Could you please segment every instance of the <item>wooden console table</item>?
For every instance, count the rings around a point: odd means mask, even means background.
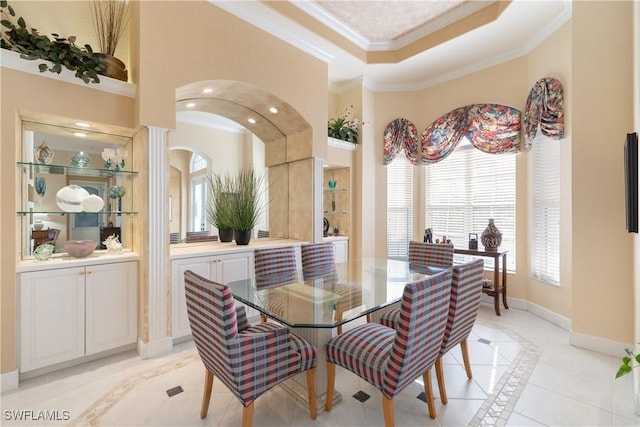
[[[502,294],[502,302],[505,309],[509,309],[507,302],[507,279],[506,266],[508,250],[500,251],[486,251],[480,250],[454,249],[454,253],[479,257],[486,257],[494,259],[494,274],[493,287],[489,288],[483,287],[482,292],[494,298],[494,308],[497,316],[501,316],[500,309],[499,298]],[[502,279],[500,282],[500,258],[502,258]]]

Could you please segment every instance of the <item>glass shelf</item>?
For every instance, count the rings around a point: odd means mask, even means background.
[[[74,215],[79,214],[88,215],[92,214],[101,215],[136,215],[139,213],[135,211],[111,211],[89,212],[76,212],[54,211],[18,211],[16,215],[23,216],[32,214],[45,215],[62,215],[60,216],[69,215]]]
[[[324,192],[325,191],[332,192],[345,192],[348,190],[345,188],[337,188],[323,187]]]
[[[68,175],[94,177],[106,177],[106,178],[126,175],[133,176],[137,175],[139,172],[129,171],[122,171],[109,170],[102,168],[81,167],[49,164],[50,165],[24,162],[17,162],[17,166],[28,172],[53,174],[62,175]]]
[[[348,213],[344,211],[339,211],[335,212],[324,212],[323,215],[332,216],[340,216],[347,215]]]

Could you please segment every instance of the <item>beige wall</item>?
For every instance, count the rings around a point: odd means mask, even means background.
[[[562,82],[565,100],[564,108],[565,116],[565,138],[559,142],[561,147],[560,196],[561,209],[560,244],[560,286],[553,286],[531,278],[530,256],[527,256],[519,267],[526,287],[525,295],[527,300],[543,307],[566,318],[571,318],[572,308],[571,296],[572,290],[572,270],[571,246],[572,236],[571,173],[572,127],[572,105],[571,98],[572,94],[571,35],[571,22],[569,22],[538,46],[528,57],[528,74],[527,83],[530,88],[542,77],[555,77]],[[527,165],[530,171],[524,178],[527,183],[526,187],[519,185],[527,194],[527,201],[531,201],[531,174],[532,156],[528,155]],[[528,202],[521,210],[528,218],[531,208]],[[529,236],[532,230],[526,228],[524,236]]]
[[[625,231],[623,163],[623,147],[625,134],[633,129],[632,20],[633,2],[573,2],[572,43],[572,122],[571,126],[573,146],[571,159],[572,173],[572,224],[573,228],[572,253],[573,280],[572,293],[573,307],[572,316],[574,332],[630,343],[632,339],[633,299],[633,237]]]

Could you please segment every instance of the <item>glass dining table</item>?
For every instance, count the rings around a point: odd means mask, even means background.
[[[237,301],[241,302],[273,320],[289,327],[293,332],[307,340],[317,348],[318,361],[316,371],[316,398],[319,412],[323,411],[326,394],[326,381],[325,344],[335,334],[338,327],[396,304],[400,301],[405,285],[442,272],[443,268],[416,266],[405,261],[386,259],[361,259],[336,264],[334,268],[321,267],[307,271],[304,277],[302,270],[276,275],[258,277],[227,283]],[[300,375],[282,384],[284,388],[300,401],[308,405],[305,376]],[[336,390],[333,397],[334,405],[341,400],[341,395]]]

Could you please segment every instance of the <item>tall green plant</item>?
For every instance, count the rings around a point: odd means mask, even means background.
[[[231,218],[233,216],[234,180],[228,173],[223,176],[219,174],[211,173],[208,176],[208,193],[207,216],[208,222],[219,230],[229,229],[233,229]]]
[[[244,168],[236,176],[234,183],[233,214],[231,218],[232,226],[234,230],[245,231],[249,231],[254,228],[265,209],[266,203],[261,199],[264,193],[263,184],[264,179],[262,175],[258,175],[252,168]]]

